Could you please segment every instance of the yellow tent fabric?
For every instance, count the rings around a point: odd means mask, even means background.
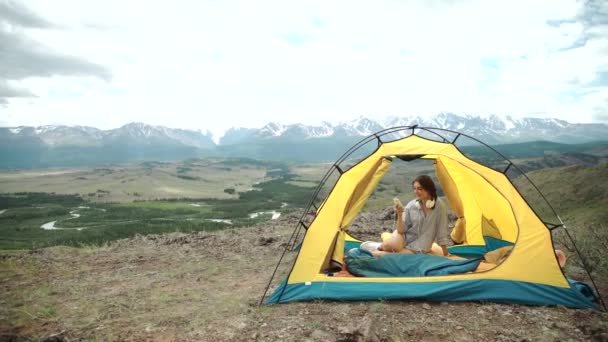
[[[435,165],[436,174],[444,192],[452,209],[458,218],[454,228],[451,234],[453,240],[458,243],[462,243],[466,241],[466,220],[464,215],[464,211],[461,199],[456,185],[453,179],[441,160],[442,159],[437,159]]]
[[[406,138],[381,144],[377,150],[365,159],[342,174],[312,223],[308,228],[293,268],[287,280],[287,284],[315,282],[423,282],[482,279],[512,280],[563,287],[570,287],[555,258],[549,231],[527,204],[505,175],[467,158],[453,144],[429,140],[412,134]],[[492,234],[499,235],[501,239],[515,244],[511,255],[500,265],[486,272],[431,277],[359,278],[348,278],[328,277],[323,273],[329,259],[340,261],[344,241],[350,239],[344,232],[363,206],[371,193],[390,165],[384,157],[392,155],[425,155],[437,160],[441,184],[447,192],[448,199],[458,215],[466,217],[466,223],[459,234],[466,238],[466,243],[473,245],[484,245],[484,231],[491,227]],[[458,207],[458,198],[462,207]]]

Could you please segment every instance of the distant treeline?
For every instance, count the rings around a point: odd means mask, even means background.
[[[83,203],[85,201],[77,194],[62,194],[38,192],[19,192],[15,193],[10,193],[0,194],[0,209],[5,209],[28,206],[49,204],[67,206],[77,206]]]

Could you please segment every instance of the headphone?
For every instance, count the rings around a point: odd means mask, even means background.
[[[435,207],[436,201],[431,199],[432,200],[427,200],[425,203],[426,208],[431,209],[432,209]],[[421,209],[422,209],[420,204],[421,200],[417,200],[415,203],[416,208],[420,210]]]

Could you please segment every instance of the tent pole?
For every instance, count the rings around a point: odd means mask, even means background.
[[[293,242],[291,245],[290,250],[294,250],[302,227],[304,227],[307,231],[308,227],[302,222],[300,222],[296,229],[295,238],[294,237]]]

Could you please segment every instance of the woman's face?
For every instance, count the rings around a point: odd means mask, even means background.
[[[416,199],[422,200],[425,201],[430,199],[430,194],[418,183],[420,182],[414,182],[413,187]]]

